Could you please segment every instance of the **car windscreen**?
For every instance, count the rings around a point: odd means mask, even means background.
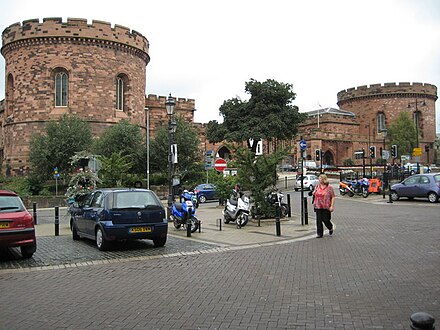
[[[160,202],[152,192],[146,191],[122,191],[118,192],[113,192],[113,209],[159,209],[163,207]]]
[[[19,197],[15,196],[0,196],[0,212],[14,212],[23,211],[24,207]]]

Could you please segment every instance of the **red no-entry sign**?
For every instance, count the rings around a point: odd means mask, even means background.
[[[227,167],[227,163],[226,160],[222,159],[223,158],[219,158],[215,160],[214,167],[217,171],[222,172]]]

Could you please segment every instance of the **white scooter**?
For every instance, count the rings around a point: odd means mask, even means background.
[[[238,227],[240,228],[246,225],[248,222],[250,210],[250,203],[249,198],[242,193],[240,193],[240,198],[236,199],[231,198],[227,200],[225,209],[223,210],[224,222],[226,225],[231,221],[235,221]]]

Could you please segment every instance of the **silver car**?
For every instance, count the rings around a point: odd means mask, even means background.
[[[294,190],[297,191],[301,189],[301,181],[303,181],[303,187],[306,191],[307,190],[313,191],[314,187],[319,184],[319,181],[317,176],[315,175],[304,175],[302,176],[298,176],[294,184]]]

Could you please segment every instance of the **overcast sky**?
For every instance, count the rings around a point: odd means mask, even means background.
[[[151,60],[147,67],[147,94],[166,95],[196,99],[195,121],[206,122],[213,119],[220,120],[219,108],[225,100],[238,96],[245,100],[244,84],[252,78],[261,81],[271,79],[292,84],[297,97],[294,103],[302,112],[324,107],[337,107],[337,93],[344,89],[364,85],[391,82],[420,82],[434,84],[440,89],[440,0],[434,0],[271,0],[224,0],[220,1],[198,0],[133,0],[129,1],[97,0],[56,1],[48,0],[0,0],[0,28],[2,32],[9,25],[29,19],[50,17],[77,18],[95,19],[125,26],[141,33],[149,40]],[[0,56],[0,99],[4,99],[4,58]],[[437,132],[440,132],[439,110],[437,110]]]

